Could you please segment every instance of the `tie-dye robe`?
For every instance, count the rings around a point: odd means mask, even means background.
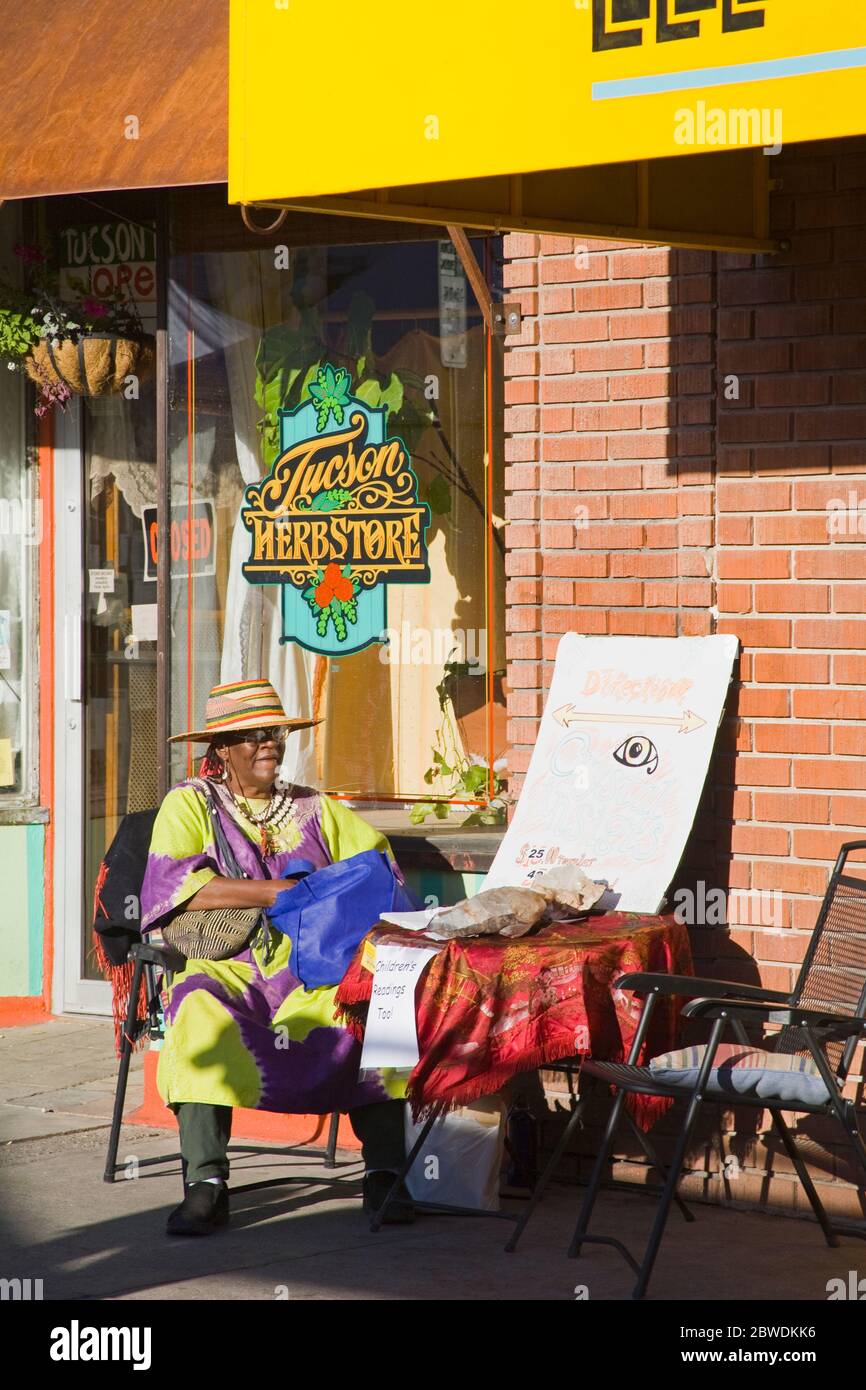
[[[165,1103],[195,1102],[294,1113],[324,1113],[403,1096],[406,1080],[386,1072],[369,1072],[359,1081],[360,1048],[350,1031],[334,1021],[336,985],[306,991],[290,967],[290,939],[271,928],[268,953],[259,944],[226,961],[191,960],[172,980],[166,1008],[166,1037],[160,1055],[157,1083]],[[289,861],[305,858],[317,868],[371,848],[392,854],[386,838],[341,803],[308,788],[294,788],[296,813],[277,833],[275,853],[262,855],[256,830],[240,814],[220,784],[211,782],[223,830],[242,870],[251,878],[281,878]],[[156,928],[216,874],[230,876],[220,858],[198,779],[190,779],[168,792],[155,822],[142,893],[142,926],[144,933]],[[255,812],[267,803],[250,801]]]

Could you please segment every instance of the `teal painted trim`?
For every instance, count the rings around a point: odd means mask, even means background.
[[[407,885],[420,899],[423,905],[428,897],[443,906],[450,906],[479,892],[483,885],[485,874],[472,872],[446,871],[427,869],[417,870],[407,869],[406,874]]]
[[[43,981],[44,899],[44,831],[40,825],[27,825],[26,830],[28,947],[28,995],[41,996]]]

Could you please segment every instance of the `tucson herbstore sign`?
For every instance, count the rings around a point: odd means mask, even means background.
[[[430,520],[430,508],[418,500],[418,482],[403,440],[387,435],[385,408],[371,408],[352,394],[349,371],[324,365],[310,388],[311,398],[292,411],[280,410],[280,453],[265,479],[247,488],[242,516],[251,540],[250,555],[243,568],[248,582],[282,584],[283,641],[293,641],[310,650],[330,655],[354,653],[382,639],[387,625],[387,585],[430,582],[426,535]]]

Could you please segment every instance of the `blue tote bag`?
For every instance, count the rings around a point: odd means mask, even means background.
[[[383,912],[414,910],[418,904],[398,876],[393,864],[384,852],[369,849],[307,874],[296,885],[280,894],[268,914],[273,926],[292,940],[290,966],[306,989],[337,985],[342,978],[362,938],[377,922]],[[287,865],[283,871],[287,878],[304,873],[312,867],[308,861],[296,860]]]

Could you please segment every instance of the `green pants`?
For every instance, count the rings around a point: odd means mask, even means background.
[[[191,1183],[208,1178],[229,1179],[227,1148],[231,1133],[232,1107],[188,1102],[172,1106],[177,1117],[180,1131],[181,1152],[187,1164],[186,1181]],[[368,1171],[379,1169],[398,1171],[405,1161],[404,1120],[405,1101],[396,1100],[359,1106],[348,1112],[354,1133],[361,1142],[365,1166]]]

